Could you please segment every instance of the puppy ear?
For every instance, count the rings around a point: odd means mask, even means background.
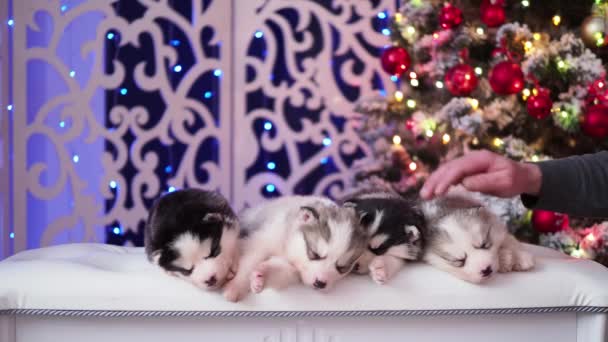
[[[216,223],[225,221],[225,216],[219,213],[207,213],[202,220],[203,223]]]
[[[419,229],[415,226],[411,225],[407,225],[406,224],[405,229],[406,236],[411,243],[419,240],[420,238],[420,233]]]
[[[298,219],[300,222],[307,223],[311,223],[319,220],[319,214],[315,208],[307,206],[301,206],[298,215]]]

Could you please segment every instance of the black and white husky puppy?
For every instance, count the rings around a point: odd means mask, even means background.
[[[233,277],[237,267],[238,257],[238,239],[240,230],[237,218],[224,197],[216,192],[194,189],[185,189],[166,194],[156,201],[151,210],[145,226],[145,249],[149,260],[163,269],[170,274],[188,281],[199,288],[212,290],[220,287],[228,280]]]
[[[366,229],[368,236],[368,246],[366,251],[359,261],[355,272],[362,274],[370,273],[373,280],[379,284],[384,284],[390,279],[405,265],[406,261],[413,261],[421,259],[424,242],[422,233],[425,228],[424,216],[420,210],[416,207],[416,203],[395,193],[384,191],[366,191],[354,195],[344,201],[344,206],[353,206],[360,215],[362,223]]]
[[[495,215],[465,191],[461,189],[456,189],[444,197],[422,203],[422,207],[427,223],[425,252],[423,258],[426,262],[459,278],[472,283],[480,283],[488,279],[497,272],[526,271],[532,269],[535,263],[533,256],[523,249],[522,245],[508,231],[504,223]]]
[[[330,290],[337,281],[349,273],[365,249],[367,238],[354,209],[342,207],[327,198],[312,196],[285,196],[245,210],[239,217],[246,236],[242,241],[242,253],[236,277],[224,287],[224,297],[230,301],[237,301],[246,296],[249,291],[257,293],[268,287],[280,289],[299,281],[317,290]]]

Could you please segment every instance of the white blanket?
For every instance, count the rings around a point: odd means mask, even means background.
[[[120,310],[133,311],[185,311],[208,312],[231,311],[288,311],[292,312],[327,311],[344,312],[349,311],[470,310],[524,308],[570,308],[567,310],[590,310],[608,311],[608,269],[595,262],[570,258],[546,248],[527,246],[537,257],[537,266],[532,272],[499,274],[481,286],[470,284],[422,263],[409,264],[385,286],[376,285],[368,276],[352,275],[338,284],[332,292],[324,294],[302,286],[295,286],[284,291],[265,290],[259,295],[252,294],[244,301],[236,304],[225,301],[220,293],[202,291],[185,282],[169,276],[148,262],[142,248],[121,247],[98,244],[73,244],[26,251],[0,262],[0,311],[11,310],[36,309],[94,311]]]

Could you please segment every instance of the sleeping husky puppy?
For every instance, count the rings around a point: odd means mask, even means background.
[[[250,291],[257,293],[268,287],[280,289],[301,280],[304,284],[318,290],[330,290],[336,282],[350,272],[363,252],[366,245],[365,233],[353,208],[340,207],[332,201],[326,198],[310,196],[286,196],[245,210],[240,216],[242,225],[248,236],[243,241],[243,253],[238,271],[234,279],[225,286],[224,293],[225,298],[230,301],[239,301]]]
[[[199,288],[212,290],[221,287],[223,283],[234,275],[238,258],[237,242],[240,230],[236,216],[225,199],[219,193],[194,189],[187,189],[173,192],[165,195],[158,200],[151,209],[145,228],[145,249],[149,260],[172,275],[188,281]]]
[[[345,202],[345,206],[354,206],[361,218],[362,223],[366,229],[368,236],[368,248],[356,266],[355,272],[362,274],[370,273],[373,280],[379,284],[384,284],[396,274],[405,264],[406,260],[419,260],[422,255],[423,241],[424,217],[420,211],[415,207],[415,203],[404,198],[394,193],[383,191],[370,191],[357,194]]]
[[[453,191],[445,197],[422,203],[422,208],[427,221],[426,247],[423,258],[426,262],[459,278],[472,283],[480,283],[488,279],[497,272],[526,271],[534,267],[534,259],[531,254],[523,250],[523,246],[508,232],[506,227],[499,218],[473,199],[463,191]]]

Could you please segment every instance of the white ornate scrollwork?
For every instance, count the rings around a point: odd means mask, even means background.
[[[243,150],[235,160],[235,206],[240,207],[263,200],[264,185],[274,184],[279,194],[307,192],[337,196],[348,182],[351,160],[358,151],[360,156],[368,154],[366,148],[357,138],[351,123],[347,121],[340,128],[333,118],[349,118],[355,99],[372,94],[374,77],[384,78],[378,59],[365,45],[372,46],[376,51],[387,43],[387,38],[372,28],[372,21],[380,11],[395,9],[393,0],[379,1],[375,6],[369,1],[259,1],[244,1],[236,12],[236,54],[235,77],[236,94],[244,98],[235,102],[235,114],[239,124],[235,127],[237,143]],[[275,168],[286,172],[263,170],[250,174],[243,171],[250,168],[266,154],[276,153],[285,150],[288,158]],[[265,51],[259,57],[248,52],[255,39],[264,39]],[[314,154],[305,156],[299,151],[298,146],[307,143],[318,146],[327,145]],[[269,121],[275,131],[263,131],[260,138],[254,127],[258,120]],[[267,96],[266,108],[247,103],[251,94]],[[278,81],[272,77],[279,63],[285,70],[284,81]],[[298,113],[314,113],[310,115],[296,117],[284,109],[288,106],[298,108]],[[310,185],[302,189],[298,187],[303,181]],[[349,98],[346,93],[355,93],[355,98]],[[293,128],[294,121],[301,127]],[[253,32],[261,32],[256,38]]]
[[[361,1],[296,1],[276,0],[200,1],[140,0],[127,2],[142,9],[140,14],[129,19],[120,13],[120,0],[75,1],[72,7],[61,1],[13,0],[14,19],[13,38],[14,76],[11,86],[15,95],[12,129],[16,137],[13,146],[13,212],[16,250],[64,242],[104,241],[105,227],[118,223],[128,235],[139,230],[152,200],[172,187],[201,187],[220,190],[238,208],[264,199],[263,187],[272,182],[280,194],[307,193],[338,195],[349,179],[348,171],[354,159],[368,155],[365,146],[358,140],[348,119],[355,101],[377,90],[373,82],[391,86],[379,67],[378,50],[389,41],[371,23],[380,11],[395,9],[395,0]],[[175,78],[174,66],[181,61],[180,51],[167,36],[167,23],[181,34],[191,60]],[[213,104],[192,93],[202,83],[208,82],[210,76],[219,78],[213,92]],[[142,59],[130,67],[114,52],[127,50],[142,55]],[[171,172],[163,174],[168,152],[178,147],[180,159],[173,162]],[[259,168],[259,160],[282,153],[283,161],[277,159],[276,168]],[[271,132],[256,128],[260,120],[272,122]],[[264,41],[263,55],[256,55],[252,43]],[[190,16],[176,10],[175,4],[190,6]],[[136,91],[142,103],[124,103]],[[123,88],[131,81],[131,89]]]

